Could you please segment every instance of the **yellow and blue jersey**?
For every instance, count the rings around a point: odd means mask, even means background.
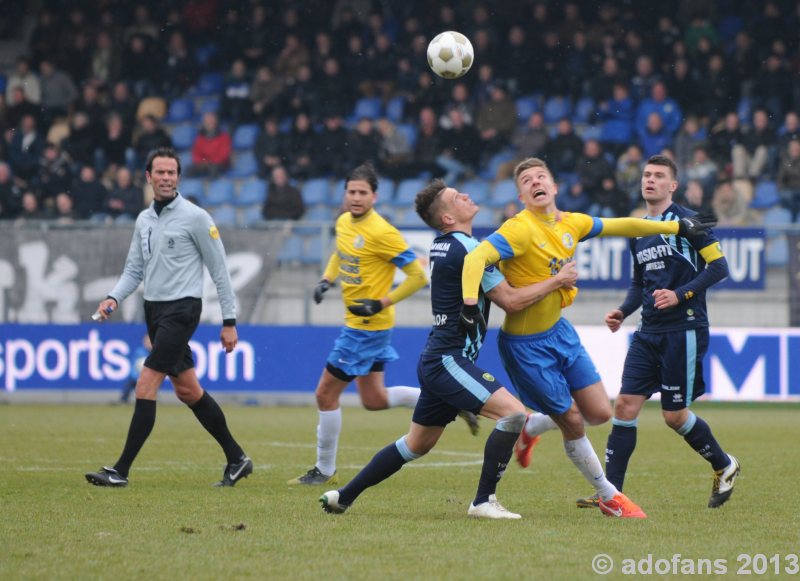
[[[416,256],[398,230],[372,209],[363,216],[355,217],[349,212],[344,213],[336,220],[336,248],[325,272],[325,278],[331,281],[338,277],[341,285],[345,307],[352,305],[356,299],[375,299],[387,296],[392,286],[396,268],[402,268],[416,260]],[[345,309],[345,325],[353,329],[370,330],[390,330],[395,324],[395,310],[393,305],[368,318],[360,317]]]
[[[519,288],[546,280],[558,273],[562,266],[573,259],[578,242],[598,234],[604,229],[600,219],[579,213],[560,212],[556,214],[535,214],[527,210],[523,210],[503,224],[496,232],[489,236],[487,240],[500,254],[500,269],[512,287]],[[559,289],[521,311],[506,316],[503,326],[504,332],[515,335],[524,335],[542,332],[552,327],[561,317],[561,309],[572,304],[577,293],[577,288],[569,289]]]

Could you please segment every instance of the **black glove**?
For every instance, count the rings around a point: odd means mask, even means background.
[[[481,341],[486,332],[487,325],[482,312],[478,305],[465,305],[461,309],[459,321],[461,327],[473,343]]]
[[[679,226],[678,235],[685,238],[690,239],[701,237],[707,234],[709,230],[717,224],[717,217],[712,213],[706,212],[694,216],[684,217],[679,220]]]
[[[323,300],[324,296],[324,293],[330,289],[332,285],[326,279],[322,279],[314,288],[313,295],[314,300],[316,304],[320,304]]]
[[[380,312],[383,308],[381,301],[372,299],[356,299],[354,305],[349,305],[348,310],[355,315],[365,317],[370,317]]]

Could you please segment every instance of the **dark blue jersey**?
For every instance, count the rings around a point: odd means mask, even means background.
[[[422,355],[460,354],[475,362],[484,337],[476,344],[471,342],[459,325],[459,316],[463,305],[462,294],[462,270],[465,256],[480,243],[476,239],[462,232],[451,232],[438,237],[433,241],[429,255],[433,325]],[[481,282],[481,290],[478,303],[488,322],[490,301],[483,296],[505,279],[495,265],[487,267]]]
[[[676,235],[657,235],[637,238],[630,241],[634,269],[632,285],[627,299],[621,308],[626,317],[638,307],[642,307],[640,330],[655,333],[684,330],[709,326],[706,303],[706,288],[727,275],[727,266],[715,235],[710,231],[704,236],[692,241]],[[655,308],[653,292],[658,289],[668,289],[676,292],[679,302],[678,306],[660,310]],[[676,221],[695,212],[673,203],[662,215],[655,217],[646,216],[649,220]],[[697,279],[705,271],[707,262],[717,262],[714,273],[706,273],[705,278]]]

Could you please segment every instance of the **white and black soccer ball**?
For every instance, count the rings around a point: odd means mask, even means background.
[[[465,35],[455,31],[445,31],[434,37],[430,42],[427,49],[427,55],[428,63],[433,72],[442,78],[451,79],[459,78],[468,72],[474,62],[474,51],[471,43]]]

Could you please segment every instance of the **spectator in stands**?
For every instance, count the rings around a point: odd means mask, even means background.
[[[126,42],[122,58],[122,68],[126,80],[130,85],[137,98],[142,98],[156,93],[155,88],[155,82],[158,76],[158,71],[153,62],[153,53],[155,42],[150,36],[138,33],[132,35]]]
[[[773,175],[777,153],[777,136],[774,130],[770,125],[767,112],[763,109],[757,109],[753,114],[753,122],[751,130],[744,134],[741,144],[735,145],[732,150],[733,175],[734,179],[747,178],[755,180],[762,176],[765,172]]]
[[[297,34],[287,34],[282,47],[274,62],[275,74],[284,79],[292,79],[297,77],[301,67],[310,65],[310,54],[308,48]]]
[[[316,135],[313,129],[309,115],[305,113],[300,113],[296,117],[291,131],[288,136],[288,145],[286,149],[286,156],[288,164],[287,168],[291,175],[298,179],[305,179],[318,174],[315,156],[316,140]],[[353,144],[349,142],[346,155],[350,155],[354,150],[350,150]],[[371,131],[371,122],[369,126]]]
[[[77,99],[79,94],[74,82],[66,73],[58,69],[52,60],[46,59],[40,63],[40,71],[42,116],[45,127],[49,127],[50,123],[57,117],[67,115],[73,102]]]
[[[647,122],[645,128],[637,128],[638,139],[643,151],[645,157],[659,154],[672,143],[672,137],[668,130],[665,128],[660,114],[654,111],[649,114],[647,118]]]
[[[8,148],[8,158],[15,176],[27,183],[35,178],[39,165],[39,159],[44,149],[44,142],[38,131],[36,119],[31,115],[24,115],[14,133]]]
[[[131,95],[129,87],[125,81],[118,81],[113,86],[108,103],[109,112],[114,112],[120,115],[126,130],[130,131],[134,128],[137,105],[136,99]]]
[[[689,180],[687,183],[682,195],[683,199],[681,205],[699,213],[703,213],[713,211],[710,202],[711,196],[698,180]]]
[[[33,190],[25,190],[21,199],[21,211],[17,214],[16,219],[19,222],[24,222],[30,220],[39,220],[48,217],[41,211],[38,198]]]
[[[614,86],[621,83],[627,87],[627,82],[623,79],[621,74],[618,60],[612,55],[607,55],[602,61],[602,65],[599,72],[590,80],[588,90],[591,97],[599,104],[609,101],[613,98],[613,90]],[[631,101],[631,120],[633,113],[633,105]]]
[[[712,130],[709,140],[709,154],[713,161],[723,168],[726,168],[726,172],[731,176],[732,168],[729,173],[727,167],[731,166],[732,149],[743,142],[743,135],[739,126],[739,118],[737,114],[731,111],[726,114],[722,125]]]
[[[599,189],[594,192],[590,197],[591,203],[589,211],[591,215],[605,217],[623,217],[628,215],[633,208],[629,201],[628,195],[619,188],[615,179],[613,176],[607,176],[602,181]]]
[[[258,174],[263,180],[270,176],[273,168],[285,162],[287,156],[286,137],[281,134],[277,119],[273,117],[267,117],[264,121],[262,130],[257,137],[254,149],[255,156],[259,167]],[[339,153],[343,155],[343,148]]]
[[[226,171],[230,165],[232,153],[232,141],[229,133],[220,127],[218,116],[213,112],[205,112],[202,117],[202,124],[192,146],[192,163],[187,172],[191,176],[216,178]]]
[[[454,84],[450,94],[450,98],[445,104],[439,119],[439,126],[444,130],[452,128],[452,122],[449,116],[450,110],[455,109],[459,110],[464,123],[471,126],[475,123],[476,115],[475,106],[471,98],[469,90],[467,86],[462,80]]]
[[[267,48],[272,46],[271,39],[273,33],[270,25],[267,21],[267,11],[265,5],[261,3],[253,3],[251,11],[246,18],[249,25],[243,31],[240,27],[236,30],[242,38],[242,51],[250,67],[259,66],[265,62],[267,53]]]
[[[788,111],[784,119],[784,124],[781,130],[778,140],[778,155],[779,161],[783,161],[788,155],[789,144],[793,141],[800,140],[800,117],[795,111]]]
[[[750,186],[749,182],[742,180],[733,181],[725,180],[719,184],[714,192],[712,203],[712,207],[721,227],[751,226],[759,224],[759,218],[749,207],[749,197],[745,192],[745,186]]]
[[[768,56],[763,64],[754,86],[754,94],[759,105],[767,110],[773,118],[782,118],[789,108],[789,98],[792,93],[792,74],[788,66],[778,54],[773,53]]]
[[[465,123],[460,111],[456,109],[450,109],[449,114],[451,128],[444,131],[442,135],[442,150],[436,161],[438,165],[446,171],[443,179],[446,183],[453,184],[458,183],[459,180],[472,177],[476,175],[482,151],[485,147],[481,141],[481,137],[476,128]]]
[[[9,103],[14,101],[13,96],[14,90],[18,87],[22,89],[27,101],[35,105],[40,103],[41,97],[41,86],[38,78],[31,69],[30,60],[25,56],[21,56],[17,59],[14,72],[8,78],[6,82],[6,97]]]
[[[594,139],[589,139],[584,143],[582,155],[578,160],[575,170],[578,176],[579,182],[583,190],[593,202],[599,199],[603,185],[605,179],[614,177],[614,167],[606,157],[599,142]],[[590,210],[590,214],[595,215],[602,215],[595,212]],[[616,183],[614,180],[614,188],[616,188]],[[606,215],[606,217],[611,217],[611,215]]]
[[[52,207],[52,203],[58,193],[69,190],[72,184],[73,174],[69,160],[63,150],[56,144],[48,142],[44,147],[43,153],[40,159],[36,182],[44,207]]]
[[[74,209],[74,202],[72,197],[66,192],[61,192],[56,195],[54,210],[52,216],[58,223],[65,224],[71,223],[78,219],[78,216]]]
[[[65,47],[64,56],[62,60],[65,72],[78,84],[83,80],[88,78],[91,72],[92,54],[92,48],[89,37],[85,29],[87,23],[81,23],[82,28],[77,30],[72,34],[70,43]]]
[[[316,76],[315,87],[316,91],[315,100],[320,117],[324,118],[330,115],[346,115],[353,109],[355,102],[354,93],[341,90],[342,85],[347,82],[341,71],[339,61],[334,58],[329,58],[324,62],[321,74]]]
[[[688,60],[684,58],[679,58],[672,63],[669,74],[666,79],[666,84],[669,94],[679,105],[686,115],[697,115],[703,112],[702,102],[698,95],[697,87],[698,83],[697,75],[693,73]]]
[[[161,89],[160,94],[166,97],[177,97],[181,95],[196,82],[197,74],[197,69],[193,52],[188,44],[184,35],[180,30],[173,30],[169,34],[166,46],[166,52],[159,75],[161,82]]]
[[[223,89],[223,94],[220,111],[220,117],[234,127],[251,122],[253,118],[253,103],[250,98],[251,82],[248,76],[245,61],[241,59],[235,59],[231,65],[230,70],[225,79]]]
[[[515,102],[510,98],[506,89],[502,85],[498,84],[492,88],[489,101],[483,103],[479,108],[476,116],[475,127],[479,133],[484,157],[487,159],[502,149],[509,141],[513,132],[517,125],[517,112]],[[445,179],[449,184],[454,182]]]
[[[381,136],[376,130],[371,119],[362,116],[356,123],[355,127],[349,133],[347,139],[346,155],[347,165],[351,167],[357,166],[361,163],[369,161],[374,166],[378,166],[381,141]]]
[[[35,27],[31,34],[29,42],[30,52],[32,56],[32,64],[37,65],[44,59],[59,54],[59,40],[60,24],[54,12],[49,7],[44,7],[38,14],[37,22]]]
[[[499,164],[495,176],[496,181],[507,179],[513,175],[514,168],[520,159],[531,157],[544,157],[544,152],[549,142],[549,133],[545,125],[542,113],[534,112],[528,118],[526,123],[515,128],[511,138],[511,145],[513,149],[513,159]]]
[[[646,127],[650,113],[656,112],[660,115],[665,128],[668,134],[672,136],[676,133],[682,122],[683,115],[680,107],[676,101],[668,96],[666,86],[663,82],[657,81],[652,84],[650,96],[642,101],[637,108],[636,113],[636,131],[642,133]]]
[[[274,76],[271,69],[265,65],[261,65],[256,71],[255,77],[250,87],[249,98],[252,103],[252,112],[251,114],[253,118],[262,119],[276,114],[276,106],[285,88],[284,81]]]
[[[172,147],[172,141],[170,137],[161,125],[159,119],[153,115],[148,114],[141,118],[137,132],[134,138],[135,163],[137,167],[143,166],[150,151],[163,147]]]
[[[131,139],[130,132],[127,130],[119,113],[113,112],[106,115],[105,120],[104,131],[99,140],[100,145],[99,152],[99,167],[104,168],[107,173],[111,175],[115,174],[118,167],[125,165],[129,160],[132,161]]]
[[[380,139],[380,145],[377,168],[380,174],[394,180],[400,180],[408,177],[413,156],[413,151],[405,133],[398,130],[394,123],[385,118],[377,121],[376,125]],[[337,172],[333,175],[343,175]]]
[[[23,117],[30,116],[34,118],[38,124],[39,119],[40,107],[28,101],[23,88],[18,86],[13,89],[11,99],[8,103],[6,115],[6,126],[10,128],[15,128],[19,126]]]
[[[698,67],[696,83],[696,92],[698,103],[697,111],[700,116],[707,117],[713,126],[726,110],[730,110],[732,104],[738,103],[738,85],[736,81],[735,74],[727,65],[722,55],[718,53],[709,54],[706,67]]]
[[[121,70],[122,58],[119,44],[110,31],[106,30],[100,30],[95,39],[95,46],[91,56],[91,76],[96,79],[105,84],[110,83],[119,78]]]
[[[716,183],[719,170],[718,166],[714,162],[708,155],[705,147],[701,145],[695,147],[691,161],[686,168],[685,172],[687,179],[698,181],[702,186],[706,194],[713,191]]]
[[[305,212],[305,206],[300,190],[289,182],[289,177],[286,169],[281,165],[273,167],[268,190],[268,195],[263,205],[262,214],[265,220],[300,220]]]
[[[794,222],[800,213],[800,141],[794,140],[788,143],[787,150],[787,156],[781,161],[777,176],[777,184],[782,206],[788,209],[791,213]]]
[[[123,220],[130,221],[135,220],[138,215],[144,207],[142,189],[133,183],[131,170],[123,165],[116,170],[114,185],[108,193],[105,202],[106,213],[111,217],[118,221]]]
[[[631,144],[619,158],[618,158],[615,171],[615,178],[618,186],[626,195],[631,209],[641,202],[641,173],[644,166],[644,157],[641,148],[636,144]]]
[[[94,167],[90,165],[81,166],[78,176],[71,189],[71,194],[74,201],[74,205],[76,216],[80,219],[84,219],[99,218],[105,215],[106,207],[107,190],[97,177]]]
[[[104,131],[104,121],[108,108],[103,99],[101,101],[99,83],[95,80],[90,80],[83,83],[80,97],[75,101],[74,108],[74,112],[83,112],[88,116],[89,124],[94,135],[95,142],[99,142]]]
[[[75,167],[86,165],[96,165],[95,153],[98,143],[96,134],[91,124],[89,116],[84,111],[78,111],[73,116],[70,125],[69,135],[65,138],[62,144],[64,150],[68,155]]]
[[[316,154],[315,158],[319,174],[336,176],[345,175],[348,170],[346,151],[348,140],[348,131],[344,128],[342,116],[337,113],[332,112],[324,117],[323,126],[316,140]]]
[[[316,85],[316,81],[313,77],[311,69],[309,65],[302,65],[298,71],[297,76],[292,79],[287,80],[287,89],[281,100],[280,106],[278,110],[281,117],[289,117],[294,118],[301,113],[308,115],[310,111],[316,111],[319,104],[319,91]],[[339,94],[343,93],[340,86]],[[293,81],[289,85],[288,81]]]
[[[616,122],[633,123],[636,109],[627,84],[622,81],[618,81],[613,84],[611,94],[611,98],[598,103],[597,112],[597,116],[601,122]]]
[[[652,57],[646,54],[641,54],[636,57],[635,68],[635,74],[631,80],[631,96],[637,104],[651,96],[653,85],[661,79],[654,67]]]
[[[575,171],[578,159],[583,149],[583,141],[574,131],[572,123],[568,118],[562,118],[557,125],[557,133],[547,146],[545,150],[545,156],[548,166],[555,176],[565,172],[569,173]]]
[[[0,160],[0,220],[5,220],[14,219],[19,215],[22,210],[22,202],[23,190],[17,185],[12,177],[11,169],[8,163]]]
[[[686,118],[681,128],[673,141],[673,148],[675,155],[675,162],[678,167],[679,175],[683,174],[692,159],[694,150],[698,145],[704,145],[707,135],[705,128],[701,128],[699,121],[696,117],[692,116]]]

